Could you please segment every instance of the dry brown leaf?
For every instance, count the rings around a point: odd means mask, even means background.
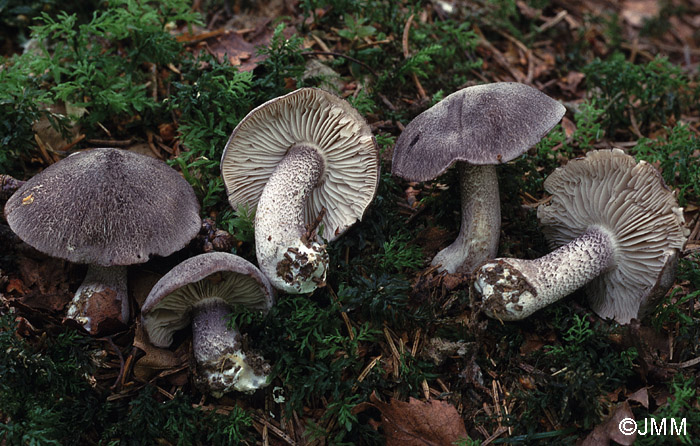
[[[186,358],[182,357],[175,352],[168,349],[156,347],[151,344],[141,324],[137,322],[134,338],[133,345],[146,353],[134,364],[134,375],[140,379],[147,381],[159,373],[164,370],[180,368],[186,362]]]
[[[627,401],[618,405],[613,412],[607,419],[597,426],[594,429],[579,446],[606,446],[610,445],[611,440],[621,445],[632,445],[636,439],[637,435],[634,422],[634,416]],[[627,435],[621,430],[626,430],[629,434]]]
[[[240,71],[252,71],[264,57],[256,54],[256,50],[254,45],[247,41],[237,33],[233,32],[229,32],[210,40],[206,49],[221,62],[228,60],[231,65],[237,66]]]
[[[575,123],[566,117],[563,117],[561,123],[563,130],[564,128],[565,135],[567,138],[571,138],[575,132],[576,131],[576,127]]]
[[[658,16],[659,12],[660,4],[659,0],[627,0],[622,3],[621,17],[633,27],[640,27],[644,24],[645,20],[648,20]]]
[[[368,404],[379,410],[382,414],[381,425],[385,435],[387,446],[433,446],[451,445],[455,442],[466,437],[467,433],[463,420],[454,406],[446,402],[437,400],[423,401],[412,398],[407,403],[392,399],[390,403],[384,403],[373,393]]]
[[[569,93],[574,96],[579,96],[579,88],[582,82],[585,77],[584,73],[576,71],[569,71],[567,75],[561,78],[561,80],[557,81],[557,85],[564,91]]]
[[[649,409],[649,397],[647,388],[644,387],[640,389],[627,396],[628,400],[634,401],[639,403],[645,408]]]

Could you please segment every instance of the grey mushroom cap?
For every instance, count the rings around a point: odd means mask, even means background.
[[[394,150],[392,162],[392,173],[410,181],[429,181],[444,173],[455,161],[463,161],[475,165],[490,165],[508,162],[524,153],[543,138],[561,119],[565,112],[565,106],[534,88],[520,83],[501,82],[468,87],[451,94],[412,120],[398,138]]]
[[[141,308],[144,326],[152,343],[160,347],[168,347],[172,342],[173,334],[190,323],[192,310],[198,305],[211,299],[224,300],[229,306],[242,305],[250,309],[266,312],[274,305],[274,291],[266,278],[253,264],[242,258],[232,254],[219,252],[201,254],[188,259],[177,265],[158,281],[149,294]]]
[[[151,255],[165,256],[183,248],[197,233],[201,226],[198,202],[191,186],[173,169],[163,162],[149,157],[114,148],[99,148],[74,154],[50,166],[26,182],[8,201],[5,207],[5,216],[12,230],[29,245],[51,256],[65,259],[75,263],[97,264],[102,266],[127,265],[146,262]]]
[[[313,88],[303,88],[264,103],[249,113],[233,131],[222,155],[221,170],[229,200],[234,209],[244,206],[254,209],[270,176],[292,146],[301,145],[316,148],[324,160],[324,171],[304,206],[304,219],[306,224],[313,222],[324,206],[327,211],[322,222],[324,228],[323,237],[331,242],[363,216],[377,189],[379,177],[379,161],[377,145],[369,127],[362,116],[346,101],[328,92]]]
[[[605,227],[613,236],[615,248],[615,264],[584,287],[592,309],[603,318],[612,318],[621,323],[627,323],[633,318],[638,318],[651,311],[672,284],[678,255],[685,245],[689,231],[684,225],[683,213],[672,191],[667,187],[658,171],[644,160],[639,162],[619,149],[589,151],[585,157],[573,160],[553,172],[544,182],[544,188],[553,196],[549,203],[538,208],[538,215],[543,231],[552,249],[565,245],[585,232],[591,226]]]

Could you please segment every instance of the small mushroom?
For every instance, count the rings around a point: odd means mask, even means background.
[[[585,157],[572,160],[552,173],[544,182],[545,189],[552,195],[549,204],[538,207],[538,217],[551,248],[555,250],[541,258],[533,260],[502,258],[488,261],[477,268],[474,289],[481,298],[487,315],[503,320],[519,320],[566,296],[584,285],[592,309],[603,318],[610,318],[624,324],[651,311],[673,283],[678,256],[686,242],[689,231],[685,228],[682,209],[656,169],[644,161],[637,163],[634,158],[617,149],[588,152]]]
[[[321,89],[303,88],[264,103],[249,113],[234,130],[222,154],[221,171],[231,205],[236,209],[243,205],[255,209],[255,239],[258,264],[273,286],[289,293],[308,293],[324,282],[329,261],[326,249],[308,229],[320,215],[324,239],[333,241],[362,216],[375,194],[379,177],[378,149],[370,128],[358,112],[345,101]]]
[[[212,252],[199,255],[186,260],[175,267],[158,281],[149,294],[142,307],[142,322],[151,342],[158,347],[167,347],[171,345],[174,333],[192,323],[193,347],[200,382],[214,397],[220,397],[223,393],[233,390],[250,393],[266,385],[270,367],[260,356],[250,351],[245,351],[243,338],[236,328],[228,328],[227,323],[234,307],[240,305],[255,310],[267,312],[274,302],[273,289],[261,272],[249,262],[233,254],[218,252]]]
[[[497,255],[501,217],[497,175],[495,165],[507,162],[521,155],[538,142],[557,124],[565,113],[565,109],[561,104],[535,89],[524,84],[503,82],[468,87],[451,94],[412,120],[398,138],[393,154],[392,173],[410,181],[426,181],[436,178],[456,162],[459,176],[462,208],[460,233],[455,241],[436,255],[432,263],[451,273],[459,272],[471,273],[478,264]]]
[[[119,321],[126,323],[130,317],[127,290],[126,265],[146,262],[151,255],[166,256],[184,247],[200,230],[199,205],[191,186],[174,170],[161,161],[152,158],[113,148],[100,148],[74,154],[48,167],[21,186],[10,198],[5,207],[5,216],[11,228],[22,240],[43,253],[70,261],[89,265],[86,277],[78,289],[66,316],[76,320],[93,334],[100,331],[100,323],[112,316],[105,313],[105,304],[115,306]]]

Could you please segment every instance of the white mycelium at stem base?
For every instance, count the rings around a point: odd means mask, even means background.
[[[616,242],[611,232],[601,226],[591,226],[585,233],[543,257],[533,260],[511,259],[495,259],[484,264],[477,269],[474,287],[477,293],[481,295],[484,311],[491,317],[503,320],[520,320],[566,296],[597,277],[615,263]]]
[[[206,386],[215,398],[221,397],[224,393],[234,390],[247,393],[251,393],[267,384],[266,380],[271,368],[260,356],[244,352],[240,333],[235,329],[230,329],[226,326],[232,309],[224,300],[216,298],[209,298],[196,305],[193,309],[192,329],[193,333],[193,348],[200,380],[204,381]]]
[[[302,240],[306,230],[304,223],[304,206],[309,196],[323,174],[324,168],[324,161],[318,150],[308,145],[297,144],[291,147],[286,155],[273,172],[264,188],[257,206],[255,221],[256,256],[261,269],[273,286],[289,293],[305,293],[313,291],[325,278],[328,265],[328,257],[325,246],[313,240]]]
[[[120,312],[121,322],[127,323],[129,319],[129,307],[127,285],[127,266],[119,266],[104,267],[95,264],[90,264],[85,278],[77,290],[67,311],[67,318],[77,320],[89,333],[94,328],[90,316],[100,313],[99,305],[105,305],[105,302],[114,302],[121,307]],[[97,294],[102,294],[105,299],[93,299]]]
[[[450,273],[460,272],[470,274],[478,264],[496,255],[498,247],[500,222],[501,220],[498,181],[495,165],[477,166],[471,165],[465,162],[457,162],[460,184],[460,194],[462,206],[461,215],[461,225],[459,235],[453,243],[438,253],[432,261],[432,265],[442,265],[441,269],[445,270]]]

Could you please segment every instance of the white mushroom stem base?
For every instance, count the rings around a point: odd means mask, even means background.
[[[77,321],[90,333],[94,334],[100,329],[99,324],[108,319],[116,319],[125,324],[129,321],[129,308],[127,284],[127,266],[118,266],[104,267],[97,265],[89,265],[85,279],[77,290],[67,311],[66,317]]]
[[[501,258],[490,261],[478,267],[474,284],[475,292],[481,297],[485,313],[490,317],[502,320],[520,320],[540,309],[566,296],[589,282],[614,265],[615,259],[616,242],[611,232],[600,226],[591,226],[585,233],[543,257],[533,260]]]
[[[267,385],[267,376],[270,371],[270,366],[263,358],[256,354],[243,352],[242,335],[235,329],[228,329],[227,324],[232,309],[224,300],[216,298],[209,298],[199,303],[193,310],[192,328],[193,332],[193,349],[197,365],[198,381],[203,384],[212,395],[218,398],[227,392],[234,390],[247,393],[251,393]]]
[[[476,266],[489,259],[495,257],[498,247],[501,219],[498,180],[495,166],[490,165],[480,166],[474,166],[464,162],[458,162],[457,167],[459,175],[461,204],[462,203],[460,232],[456,240],[450,245],[438,253],[431,262],[432,265],[442,265],[440,269],[452,274],[457,272],[470,274]]]
[[[262,193],[257,206],[255,221],[256,247],[256,254],[260,268],[275,288],[294,294],[311,292],[321,283],[325,281],[328,264],[328,257],[325,246],[313,240],[305,240],[304,207],[309,196],[322,176],[324,169],[324,160],[317,149],[306,145],[296,145],[291,147],[270,177]]]

